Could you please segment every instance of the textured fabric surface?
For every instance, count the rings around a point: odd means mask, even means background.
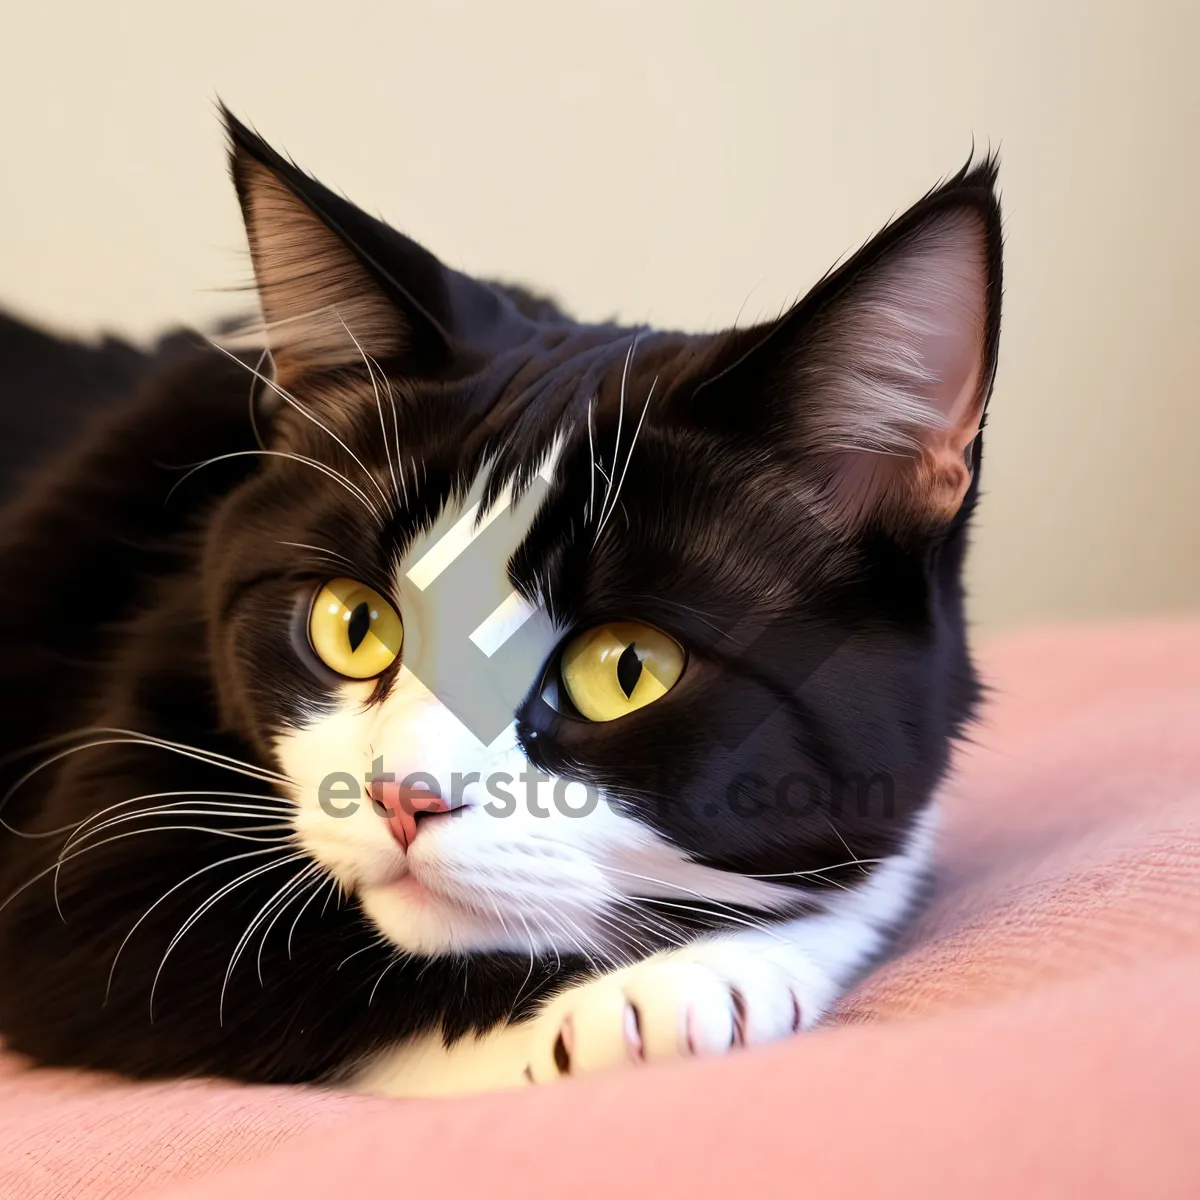
[[[945,791],[936,896],[895,958],[858,986],[822,1032],[737,1056],[505,1095],[416,1102],[368,1100],[303,1089],[256,1089],[197,1083],[148,1087],[6,1065],[0,1077],[0,1198],[100,1197],[353,1196],[355,1200],[411,1195],[562,1196],[893,1195],[897,1196],[1200,1196],[1200,695],[1200,620],[1050,629],[993,641],[979,655],[993,696]]]

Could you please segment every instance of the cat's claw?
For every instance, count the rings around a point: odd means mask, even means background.
[[[543,1083],[622,1066],[724,1054],[739,1046],[770,1043],[797,1031],[807,1022],[801,999],[805,981],[772,956],[729,945],[701,945],[655,957],[572,988],[550,1001],[530,1025],[530,1060],[525,1076],[532,1083]]]

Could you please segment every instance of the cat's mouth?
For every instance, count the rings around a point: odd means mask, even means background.
[[[439,886],[438,869],[411,852],[418,836],[428,836],[429,825],[443,823],[454,815],[450,806],[436,789],[423,786],[407,787],[395,782],[375,780],[368,784],[368,795],[374,807],[384,815],[393,839],[404,853],[395,876],[382,885],[390,892],[409,904],[427,908],[440,905],[450,905],[459,910],[475,914],[483,912],[461,895]]]

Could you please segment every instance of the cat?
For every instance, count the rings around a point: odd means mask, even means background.
[[[248,236],[262,323],[229,339],[176,336],[153,354],[120,347],[123,381],[89,424],[80,417],[86,372],[10,397],[10,450],[35,423],[57,447],[24,469],[0,517],[0,1037],[35,1063],[105,1069],[133,1077],[223,1076],[246,1081],[322,1083],[400,1095],[515,1087],[765,1044],[813,1027],[892,945],[930,885],[939,786],[981,694],[965,636],[962,566],[979,484],[981,430],[996,368],[1001,298],[1001,226],[995,157],[971,158],[774,321],[703,336],[575,321],[533,292],[469,278],[307,175],[226,110],[231,170]]]

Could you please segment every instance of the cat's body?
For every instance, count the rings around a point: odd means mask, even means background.
[[[957,175],[773,325],[711,337],[576,325],[547,303],[457,275],[297,172],[234,122],[234,170],[247,220],[276,374],[253,378],[260,357],[200,347],[141,364],[140,392],[29,481],[0,517],[0,819],[0,927],[0,1036],[37,1060],[148,1075],[220,1074],[252,1080],[353,1080],[377,1090],[412,1093],[497,1086],[774,1039],[814,1023],[886,946],[916,901],[929,864],[937,785],[977,693],[964,638],[960,573],[999,325],[999,227],[991,163]]]

